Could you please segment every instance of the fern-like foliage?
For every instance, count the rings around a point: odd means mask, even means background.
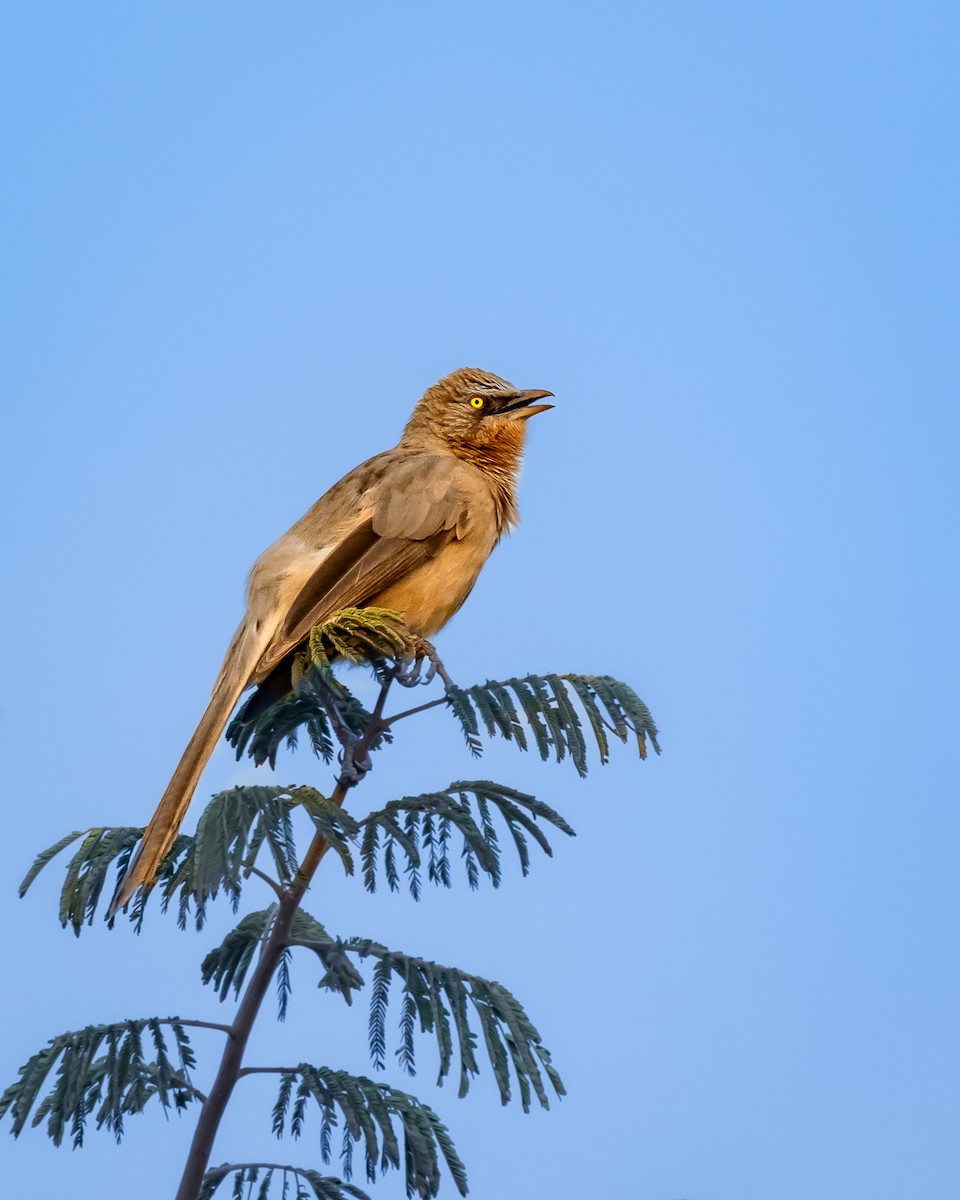
[[[274,904],[266,909],[249,914],[227,935],[221,945],[207,954],[201,968],[203,982],[214,986],[221,1001],[227,1000],[231,987],[238,996],[256,950],[269,933],[278,906]],[[349,1002],[353,991],[363,986],[363,979],[343,953],[342,944],[330,937],[320,922],[302,909],[298,909],[293,918],[290,933],[291,940],[315,951],[327,971],[320,985],[340,991]],[[284,989],[281,987],[281,1011],[284,1010]]]
[[[264,709],[256,692],[246,701],[225,732],[239,759],[246,751],[258,766],[265,761],[275,766],[277,753],[284,740],[293,749],[297,744],[297,729],[305,726],[314,752],[326,762],[331,762],[335,747],[335,731],[331,718],[332,710],[354,736],[362,733],[371,716],[331,671],[331,663],[338,660],[367,664],[382,683],[403,658],[415,652],[418,642],[404,625],[401,615],[390,610],[377,608],[348,608],[335,613],[328,622],[311,630],[305,649],[295,656],[292,665],[293,692]],[[386,730],[372,749],[391,740]]]
[[[476,888],[484,875],[498,888],[502,874],[500,843],[504,835],[514,844],[524,876],[530,869],[530,839],[547,854],[553,853],[544,825],[575,834],[560,814],[534,797],[488,780],[457,781],[444,790],[396,800],[359,821],[311,787],[234,787],[216,794],[205,808],[193,836],[181,833],[157,874],[156,888],[164,912],[175,903],[181,930],[192,915],[197,929],[203,929],[209,904],[222,889],[236,913],[244,884],[262,855],[278,886],[287,886],[295,876],[299,861],[294,838],[292,816],[295,809],[302,809],[351,876],[354,871],[354,852],[358,846],[365,887],[373,893],[381,876],[395,893],[405,875],[412,896],[419,900],[424,879],[448,888],[452,885],[452,859],[461,857],[471,888]],[[105,888],[108,896],[123,874],[143,830],[130,826],[98,828],[68,835],[38,855],[19,888],[22,896],[54,857],[81,841],[69,862],[60,895],[60,921],[77,932],[91,922]],[[139,928],[150,893],[137,901],[131,918]]]
[[[249,786],[233,788],[216,794],[201,814],[195,834],[186,841],[180,858],[166,861],[159,875],[158,880],[164,911],[177,894],[179,923],[184,927],[192,903],[195,909],[195,922],[199,930],[205,921],[207,903],[222,889],[236,912],[242,892],[242,884],[263,846],[267,850],[272,868],[281,883],[291,880],[299,866],[290,813],[303,801],[296,788]]]
[[[359,850],[366,889],[375,892],[378,875],[383,874],[391,891],[399,891],[401,868],[414,898],[420,899],[424,868],[429,883],[451,887],[451,842],[455,833],[460,836],[462,857],[471,889],[478,886],[481,875],[486,875],[496,888],[501,880],[501,851],[494,815],[501,817],[518,854],[523,875],[528,874],[530,863],[528,836],[550,857],[553,850],[538,819],[573,837],[574,831],[556,811],[529,795],[489,781],[457,781],[443,791],[395,800],[358,823],[363,832]]]
[[[326,844],[352,876],[358,855],[364,884],[371,893],[381,881],[397,892],[403,879],[418,900],[425,882],[451,887],[454,857],[461,858],[472,889],[485,877],[496,887],[502,879],[502,843],[512,843],[525,876],[531,865],[531,841],[551,856],[548,829],[574,834],[560,814],[534,797],[490,781],[456,781],[444,790],[398,799],[359,821],[313,788],[243,787],[220,792],[206,805],[193,836],[180,835],[162,864],[151,892],[138,899],[130,916],[139,927],[150,894],[159,895],[162,910],[175,905],[180,927],[204,927],[208,904],[222,892],[236,913],[246,879],[256,873],[282,900],[244,917],[204,959],[201,974],[223,1000],[240,993],[260,949],[270,940],[258,988],[274,966],[280,1020],[284,1019],[290,994],[293,949],[309,949],[322,964],[321,988],[339,992],[349,1004],[370,978],[369,1047],[375,1069],[387,1067],[387,1020],[391,994],[398,1003],[397,1063],[413,1076],[420,1035],[436,1039],[439,1083],[459,1074],[459,1096],[465,1096],[486,1057],[505,1105],[516,1089],[525,1112],[566,1092],[541,1037],[518,1000],[502,984],[361,938],[336,939],[298,904]],[[568,757],[583,776],[594,745],[601,764],[609,759],[609,736],[659,750],[656,727],[647,708],[630,687],[608,676],[533,675],[461,689],[452,683],[430,646],[411,635],[395,612],[351,608],[313,631],[292,663],[292,694],[267,707],[251,697],[227,730],[237,752],[274,765],[279,748],[305,725],[315,752],[329,763],[339,742],[346,752],[338,799],[367,766],[347,752],[357,745],[365,753],[390,740],[390,724],[443,703],[455,714],[472,753],[481,754],[483,736],[498,736],[559,762]],[[329,1165],[338,1140],[343,1179],[288,1165],[254,1162],[226,1164],[206,1171],[198,1200],[211,1200],[226,1180],[236,1200],[370,1200],[351,1180],[355,1148],[361,1145],[367,1181],[390,1168],[403,1169],[408,1197],[435,1198],[444,1162],[462,1196],[468,1191],[464,1168],[437,1114],[413,1096],[371,1079],[304,1063],[292,1069],[239,1066],[232,1076],[269,1072],[281,1076],[273,1132],[301,1137],[309,1110],[319,1109],[320,1156]],[[206,1099],[189,1078],[196,1063],[184,1026],[206,1026],[235,1037],[250,1031],[233,1026],[180,1018],[155,1018],[95,1026],[55,1037],[20,1069],[18,1080],[0,1095],[0,1118],[10,1114],[14,1135],[45,1122],[51,1140],[81,1145],[90,1121],[121,1138],[125,1115],[141,1112],[154,1097],[165,1111]],[[38,856],[20,886],[21,897],[51,860],[72,848],[60,897],[60,921],[78,933],[125,871],[143,830],[127,826],[74,831]],[[333,662],[365,663],[383,686],[373,717],[332,672]],[[382,715],[388,687],[430,682],[439,675],[444,695],[389,717]],[[293,814],[299,808],[321,840],[301,866],[294,840]]]
[[[302,727],[306,729],[313,752],[327,764],[332,760],[335,748],[334,737],[326,711],[313,694],[315,689],[300,683],[297,689],[261,712],[257,712],[254,695],[245,702],[227,727],[226,739],[235,750],[238,761],[246,751],[258,766],[266,762],[274,769],[278,750],[284,742],[293,750],[298,746],[298,730]]]
[[[630,686],[608,675],[536,674],[460,688],[444,675],[446,703],[457,718],[471,754],[482,754],[482,734],[502,737],[524,750],[535,747],[542,758],[570,759],[582,777],[588,772],[588,731],[602,764],[609,760],[609,734],[624,743],[634,737],[641,758],[646,758],[648,742],[659,754],[658,731],[649,709]],[[351,609],[335,615],[331,622],[314,630],[293,664],[293,693],[262,709],[258,697],[251,697],[228,728],[227,737],[240,756],[246,751],[258,762],[274,763],[283,740],[295,746],[299,727],[305,725],[315,752],[330,762],[336,745],[331,712],[354,734],[362,732],[371,717],[335,677],[329,664],[338,659],[367,664],[381,681],[396,673],[404,658],[421,652],[423,647],[389,610]],[[382,741],[390,740],[386,729]]]
[[[91,925],[112,864],[117,864],[117,880],[123,875],[133,850],[143,833],[142,827],[98,827],[69,834],[37,856],[19,887],[20,898],[24,896],[41,871],[55,857],[79,839],[84,839],[69,863],[61,892],[59,916],[62,927],[70,926],[78,937],[84,922]]]
[[[378,1170],[399,1169],[403,1162],[407,1195],[427,1198],[437,1196],[441,1181],[440,1160],[444,1160],[461,1195],[467,1195],[466,1172],[446,1129],[433,1110],[406,1093],[364,1077],[302,1063],[297,1068],[282,1072],[278,1097],[273,1113],[273,1129],[278,1137],[289,1131],[294,1138],[300,1137],[312,1100],[320,1110],[320,1151],[324,1164],[332,1161],[334,1132],[342,1115],[343,1124],[339,1154],[347,1181],[353,1176],[353,1147],[362,1141],[367,1181],[375,1182]],[[393,1122],[399,1123],[403,1143],[402,1158],[400,1141]]]
[[[105,1126],[120,1141],[125,1115],[141,1112],[155,1096],[163,1108],[181,1110],[194,1100],[202,1098],[189,1079],[195,1060],[186,1032],[177,1018],[152,1018],[90,1027],[56,1036],[19,1070],[19,1079],[8,1087],[0,1098],[0,1118],[9,1113],[12,1119],[14,1136],[19,1136],[29,1120],[34,1127],[47,1120],[47,1133],[58,1147],[69,1132],[74,1148],[82,1145],[87,1124],[92,1119],[98,1129]],[[40,1094],[53,1067],[57,1067],[55,1079],[41,1100]],[[168,1026],[174,1042],[172,1051],[168,1048],[163,1026]]]
[[[279,749],[284,740],[291,749],[297,746],[297,730],[302,725],[306,727],[314,752],[327,763],[333,759],[336,736],[332,716],[355,737],[361,736],[372,716],[338,679],[329,665],[312,665],[305,663],[301,670],[295,670],[293,691],[267,708],[261,710],[256,692],[245,702],[227,728],[226,736],[240,760],[245,750],[258,766],[267,761],[274,768]],[[391,740],[388,730],[371,749]],[[295,667],[304,661],[298,656]]]
[[[357,664],[363,663],[374,666],[378,672],[383,672],[386,664],[399,661],[417,650],[419,641],[405,625],[402,615],[392,610],[374,607],[354,608],[341,609],[325,623],[314,628],[310,633],[304,653],[305,660],[314,666],[325,666],[338,659]]]
[[[201,964],[202,980],[204,984],[212,983],[221,1001],[227,1000],[231,987],[238,996],[255,950],[262,941],[278,909],[278,904],[273,904],[266,909],[247,914],[234,929],[229,932],[220,946],[208,953]]]
[[[565,675],[548,674],[543,676],[533,675],[461,689],[451,684],[445,689],[448,705],[460,724],[470,751],[478,756],[482,751],[481,726],[489,736],[500,736],[527,751],[531,740],[544,761],[552,756],[558,762],[569,756],[581,777],[588,772],[588,746],[576,700],[585,715],[603,765],[609,760],[609,732],[625,744],[632,734],[636,739],[641,759],[647,757],[647,740],[659,754],[658,732],[649,709],[629,686],[609,676]]]
[[[450,1072],[456,1047],[459,1066],[459,1097],[467,1095],[471,1078],[479,1073],[477,1054],[479,1039],[470,1017],[472,1012],[493,1071],[503,1105],[511,1101],[511,1064],[515,1074],[524,1111],[528,1111],[534,1094],[543,1108],[550,1108],[544,1078],[561,1097],[566,1091],[538,1032],[518,1000],[502,984],[460,970],[390,949],[369,939],[354,938],[331,943],[294,937],[290,943],[314,950],[329,967],[319,986],[341,991],[349,999],[349,990],[365,983],[347,956],[375,959],[368,1023],[369,1048],[374,1067],[381,1070],[386,1067],[386,1022],[391,986],[395,981],[401,989],[400,1040],[395,1056],[409,1075],[415,1075],[415,1029],[435,1035],[440,1062],[437,1083],[441,1085]]]
[[[164,911],[176,900],[180,928],[185,928],[192,908],[197,929],[204,926],[208,904],[222,889],[236,912],[244,883],[262,852],[280,885],[288,884],[296,873],[298,861],[291,816],[301,806],[343,862],[348,874],[354,870],[349,844],[358,837],[359,825],[313,788],[247,786],[216,793],[202,813],[194,836],[180,834],[158,873],[156,889]],[[60,899],[60,920],[78,934],[84,923],[90,924],[105,888],[108,896],[124,872],[143,830],[136,827],[102,827],[68,835],[37,857],[19,888],[22,897],[40,873],[57,855],[82,838],[81,844],[69,861]],[[140,925],[147,897],[141,898],[133,908],[131,919]],[[116,876],[112,883],[108,877],[115,866]]]
[[[162,911],[176,903],[179,927],[185,928],[191,915],[198,931],[205,925],[208,904],[223,890],[236,912],[244,884],[262,854],[280,887],[289,884],[297,873],[298,861],[291,816],[300,807],[352,875],[354,871],[354,849],[359,848],[365,887],[373,892],[381,874],[391,890],[399,890],[402,873],[415,899],[421,895],[424,870],[428,881],[449,888],[452,884],[452,859],[462,858],[470,886],[476,888],[484,874],[497,887],[502,877],[500,840],[504,833],[515,846],[524,876],[530,869],[530,838],[549,856],[553,851],[543,829],[544,823],[572,836],[574,831],[558,813],[532,796],[489,781],[457,781],[442,791],[396,800],[359,822],[313,788],[247,786],[216,793],[201,815],[195,836],[180,835],[161,867],[154,891],[160,896]],[[101,827],[68,835],[38,856],[20,886],[21,897],[53,858],[81,840],[68,862],[60,899],[60,921],[78,934],[84,923],[91,924],[101,896],[112,894],[143,831],[136,827]],[[139,928],[150,893],[138,900],[130,917]],[[499,833],[495,816],[504,824]]]
[[[244,1164],[225,1164],[208,1170],[204,1178],[198,1200],[211,1200],[221,1184],[233,1174],[232,1200],[316,1200],[370,1200],[368,1193],[336,1177],[322,1176],[312,1169],[272,1163],[248,1163]]]
[[[323,837],[327,844],[340,858],[347,876],[354,874],[354,864],[350,846],[357,841],[360,830],[360,824],[343,808],[313,789],[299,788],[296,793],[297,801],[301,803],[313,822],[315,830]]]

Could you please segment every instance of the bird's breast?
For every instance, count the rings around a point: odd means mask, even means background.
[[[371,605],[392,609],[402,614],[408,627],[417,635],[430,638],[444,626],[463,604],[472,589],[483,566],[497,541],[495,532],[491,526],[481,534],[475,530],[462,540],[452,539],[433,557],[369,601]]]

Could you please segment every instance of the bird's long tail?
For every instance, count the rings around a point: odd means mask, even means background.
[[[141,843],[114,896],[108,914],[111,918],[132,899],[138,890],[149,889],[163,860],[174,843],[202,773],[245,685],[246,679],[235,672],[223,672],[209,704],[188,744],[168,786],[144,833]]]

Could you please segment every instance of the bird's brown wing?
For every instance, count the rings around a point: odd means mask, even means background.
[[[307,581],[293,602],[274,643],[261,661],[261,669],[303,641],[311,630],[341,608],[361,606],[434,556],[455,534],[451,531],[442,530],[428,537],[415,540],[396,537],[383,539],[375,533],[372,520],[368,520],[343,541],[324,561]]]
[[[460,481],[463,467],[455,458],[417,453],[393,464],[361,499],[364,510],[371,514],[349,531],[304,582],[258,664],[257,677],[263,679],[277,663],[306,638],[311,629],[343,607],[361,606],[433,558],[450,540],[462,536],[466,526],[468,498]]]
[[[470,503],[477,486],[476,473],[454,456],[421,454],[410,456],[392,466],[378,488],[372,519],[374,531],[383,538],[428,539],[443,531],[454,531],[458,538],[463,537],[469,516]]]

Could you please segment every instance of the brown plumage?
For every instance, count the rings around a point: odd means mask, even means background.
[[[414,634],[428,638],[437,633],[463,604],[496,542],[517,521],[516,488],[528,417],[553,406],[533,402],[552,395],[548,390],[520,391],[496,375],[466,367],[441,379],[419,400],[397,446],[362,463],[332,487],[255,563],[248,581],[247,610],[227,652],[207,708],[165,792],[111,906],[111,914],[128,903],[139,888],[148,889],[174,841],[203,770],[243,690],[258,684],[265,705],[290,689],[290,660],[314,627],[343,607],[374,605],[399,611]]]

